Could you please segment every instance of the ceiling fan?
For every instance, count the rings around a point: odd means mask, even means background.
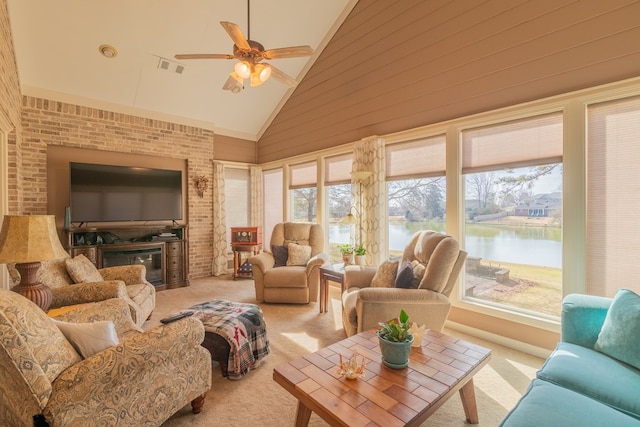
[[[272,76],[289,86],[293,86],[297,83],[294,79],[272,65],[260,62],[264,60],[309,56],[313,54],[313,49],[307,45],[280,48],[265,50],[262,44],[250,39],[250,1],[248,0],[248,29],[246,38],[237,24],[225,21],[220,22],[233,41],[233,54],[176,54],[175,58],[180,60],[185,59],[237,59],[238,61],[222,89],[237,93],[244,89],[244,79],[250,79],[250,86],[259,86]]]

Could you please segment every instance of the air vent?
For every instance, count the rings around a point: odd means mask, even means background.
[[[184,65],[182,65],[164,58],[159,58],[158,67],[159,70],[162,70],[172,72],[178,74],[183,74],[183,73],[185,69]]]

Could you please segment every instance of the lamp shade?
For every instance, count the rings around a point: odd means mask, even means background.
[[[27,263],[59,258],[63,258],[69,256],[61,244],[56,230],[55,219],[54,215],[5,215],[0,234],[0,263]]]
[[[359,221],[357,217],[350,212],[347,216],[343,217],[340,221],[341,224],[345,224],[350,225],[359,224]]]
[[[242,61],[235,64],[234,69],[237,75],[241,77],[242,79],[249,78],[251,74],[251,68],[249,64],[246,62]]]

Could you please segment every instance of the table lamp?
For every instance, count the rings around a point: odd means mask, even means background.
[[[56,230],[55,219],[54,215],[5,215],[0,232],[0,263],[15,263],[16,270],[20,273],[21,279],[20,283],[11,289],[34,302],[45,311],[49,308],[52,300],[51,289],[37,280],[37,272],[43,260],[62,258],[69,256],[61,244]]]

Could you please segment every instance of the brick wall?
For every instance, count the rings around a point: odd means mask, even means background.
[[[212,271],[212,223],[212,195],[210,190],[202,198],[198,196],[193,181],[194,177],[204,175],[212,179],[213,142],[214,132],[199,128],[139,117],[33,97],[24,96],[22,102],[22,123],[21,170],[23,175],[22,212],[28,214],[47,214],[47,146],[60,146],[98,150],[173,158],[187,160],[188,168],[188,215],[186,219],[189,225],[189,260],[190,278],[209,276]]]
[[[11,125],[13,129],[8,135],[8,164],[9,192],[8,196],[9,208],[9,213],[21,213],[21,189],[19,185],[21,180],[19,174],[20,153],[19,146],[21,137],[20,112],[21,96],[19,79],[15,57],[6,0],[0,0],[0,113]]]

